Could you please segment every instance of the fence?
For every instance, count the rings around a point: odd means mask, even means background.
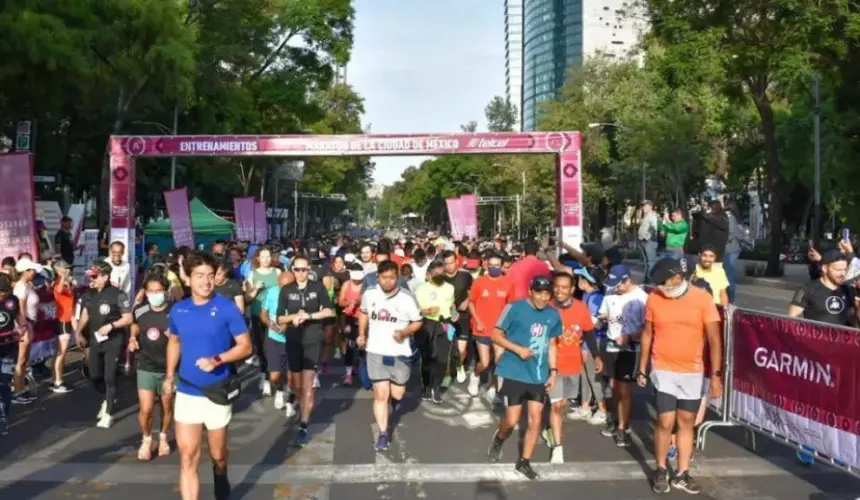
[[[710,401],[709,406],[720,418],[702,423],[698,431],[697,446],[704,448],[708,431],[716,427],[741,427],[767,436],[811,455],[819,460],[856,476],[860,476],[860,400],[857,396],[860,387],[860,330],[728,306],[723,312],[723,394],[720,399]],[[751,432],[752,446],[756,443]]]

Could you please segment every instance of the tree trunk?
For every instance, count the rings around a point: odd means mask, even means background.
[[[767,182],[769,194],[769,205],[770,245],[765,275],[770,276],[779,276],[780,255],[784,244],[782,225],[783,221],[782,204],[781,173],[781,165],[775,131],[775,124],[772,106],[765,91],[752,97],[762,120],[762,131],[765,144],[765,157],[767,168]]]

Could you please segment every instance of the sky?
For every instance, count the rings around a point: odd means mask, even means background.
[[[478,122],[480,131],[485,129],[484,108],[494,95],[505,95],[504,0],[356,0],[355,40],[351,60],[347,68],[347,80],[365,100],[364,124],[373,134],[459,132],[461,125],[473,120]],[[389,185],[400,179],[401,173],[409,166],[418,164],[427,157],[376,157],[375,184]]]

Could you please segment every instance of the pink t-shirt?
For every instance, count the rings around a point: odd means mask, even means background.
[[[512,264],[507,274],[513,282],[514,293],[513,300],[519,300],[528,297],[531,281],[538,276],[552,277],[552,273],[547,263],[539,259],[535,256],[530,255]]]

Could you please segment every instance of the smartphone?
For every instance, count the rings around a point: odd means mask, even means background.
[[[850,241],[850,229],[846,228],[845,227],[842,231],[842,239],[846,241]]]

